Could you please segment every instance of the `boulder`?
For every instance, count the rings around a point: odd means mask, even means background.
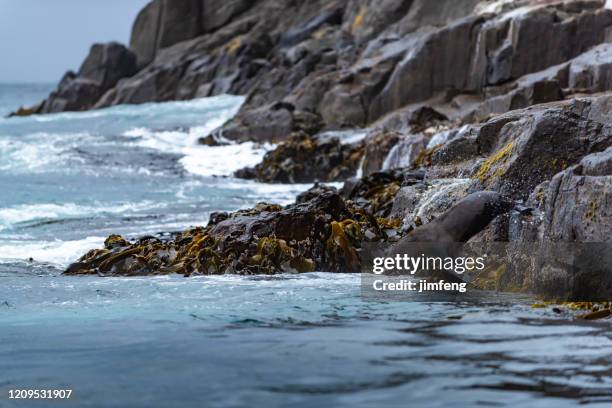
[[[93,107],[102,95],[117,84],[122,79],[134,75],[137,71],[136,55],[120,44],[112,42],[104,44],[94,44],[91,48],[90,52],[77,73],[69,72],[65,74],[56,90],[52,92],[41,108],[42,113],[85,110]]]
[[[104,44],[94,44],[91,48],[90,52],[77,73],[77,77],[93,81],[104,91],[108,90],[117,84],[119,80],[134,75],[137,70],[135,55],[129,50],[119,43],[112,42]]]
[[[612,127],[608,120],[601,120],[596,113],[604,106],[609,109],[611,95],[602,97],[577,99],[529,108],[525,110],[513,112],[497,119],[498,123],[507,121],[496,135],[492,132],[480,132],[477,141],[482,153],[489,154],[488,158],[479,165],[474,175],[484,186],[518,198],[526,199],[534,188],[560,171],[576,163],[586,155],[603,150],[612,143]]]
[[[332,190],[315,187],[309,196],[302,196],[297,203],[284,207],[262,203],[251,209],[238,211],[231,214],[215,214],[208,226],[187,230],[165,241],[155,237],[146,237],[130,242],[115,234],[105,241],[105,248],[92,250],[68,267],[65,275],[97,274],[107,276],[149,275],[179,273],[186,275],[235,273],[244,274],[269,274],[285,272],[310,272],[316,270],[350,272],[359,272],[361,268],[359,250],[361,243],[369,239],[380,239],[382,233],[377,221],[354,208],[337,193]]]
[[[193,39],[202,33],[202,0],[182,0],[178,1],[164,0],[153,0],[139,13],[133,25],[130,41],[130,47],[138,57],[139,66],[144,67],[155,59],[158,50],[171,46],[182,41]]]
[[[612,146],[603,151],[586,156],[577,164],[555,175],[550,182],[546,192],[543,222],[541,227],[543,238],[547,240],[566,242],[612,242]]]
[[[227,139],[239,141],[252,140],[261,142],[264,141],[278,141],[285,138],[294,131],[293,107],[289,106],[276,104],[266,106],[241,113],[232,121],[213,132],[214,134],[218,134]]]
[[[504,290],[515,287],[542,295],[547,298],[572,301],[606,301],[612,292],[612,277],[609,272],[612,265],[612,203],[610,195],[612,183],[612,146],[604,151],[592,154],[581,159],[579,163],[555,175],[552,179],[541,184],[534,189],[528,201],[533,210],[526,214],[516,214],[509,220],[512,244],[509,248],[509,262],[500,282],[499,289]]]
[[[537,185],[551,178],[560,171],[575,164],[584,156],[603,150],[612,143],[612,130],[608,114],[611,104],[609,95],[577,98],[565,101],[538,105],[497,116],[482,124],[470,125],[449,141],[428,151],[430,160],[426,165],[431,175],[468,176],[478,181],[481,189],[490,189],[501,192],[517,199],[526,199]]]
[[[362,143],[345,143],[339,138],[332,135],[321,134],[312,137],[303,132],[299,132],[291,135],[274,149],[266,154],[262,162],[253,168],[242,169],[236,172],[235,176],[249,179],[253,178],[263,182],[290,183],[301,183],[317,181],[338,181],[347,179],[355,174],[363,153]]]
[[[139,67],[144,67],[154,60],[157,50],[159,25],[163,6],[161,0],[155,0],[148,3],[139,13],[132,27],[129,48],[136,54]]]

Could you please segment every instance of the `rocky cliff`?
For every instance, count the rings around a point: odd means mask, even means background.
[[[589,74],[579,75],[591,65],[596,71],[610,56],[584,55],[573,70],[567,66],[572,59],[609,40],[612,14],[602,0],[559,1],[543,0],[496,1],[460,0],[382,0],[319,0],[313,1],[235,0],[220,2],[205,0],[154,0],[141,11],[134,24],[129,49],[116,44],[95,45],[78,73],[68,72],[56,90],[37,110],[44,112],[80,110],[117,104],[187,99],[224,93],[245,94],[249,97],[239,116],[223,128],[225,136],[234,139],[282,139],[292,130],[315,131],[324,127],[365,126],[390,113],[412,104],[461,106],[450,116],[480,118],[484,115],[560,98],[563,88],[603,90],[610,80],[606,76],[589,79]],[[558,65],[558,75],[541,73],[546,69]]]
[[[45,102],[21,114],[100,108],[117,104],[188,99],[230,93],[248,96],[238,115],[211,134],[211,140],[278,142],[260,165],[238,171],[237,176],[269,182],[347,181],[341,193],[317,187],[289,208],[263,207],[244,213],[218,215],[206,228],[187,232],[170,243],[132,243],[113,239],[103,251],[89,254],[69,272],[157,273],[171,271],[211,273],[325,269],[354,271],[362,242],[395,240],[438,217],[464,196],[482,190],[496,191],[530,209],[503,214],[471,240],[487,242],[612,242],[611,165],[612,121],[612,4],[603,0],[436,0],[315,0],[311,1],[243,0],[154,0],[141,11],[134,25],[129,49],[117,44],[95,45],[78,73],[68,73]],[[547,292],[538,270],[522,267],[498,273],[497,288],[519,287]],[[303,234],[289,231],[290,219],[303,226]],[[555,274],[556,281],[572,273],[568,271]]]

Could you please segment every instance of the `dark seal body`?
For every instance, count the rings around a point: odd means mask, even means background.
[[[415,229],[386,251],[386,257],[394,257],[398,254],[408,254],[415,256],[439,257],[443,258],[450,257],[455,258],[462,253],[463,244],[481,231],[496,217],[507,212],[516,206],[515,202],[495,192],[483,191],[471,194],[459,201],[445,213],[433,221]],[[429,271],[435,277],[455,281],[461,280],[456,274],[449,271]]]
[[[399,242],[466,242],[485,228],[494,218],[511,210],[517,204],[499,193],[488,191],[482,191],[469,195],[458,202],[445,213],[433,221],[415,229]]]

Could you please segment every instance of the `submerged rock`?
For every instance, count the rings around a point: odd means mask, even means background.
[[[10,113],[7,117],[24,117],[39,113],[40,113],[42,105],[42,103],[37,105],[36,105],[29,108],[27,107],[23,107],[23,106],[19,108],[15,111]]]
[[[202,137],[201,136],[198,140],[198,144],[212,147],[217,146],[227,145],[231,143],[230,142],[217,135],[209,134],[209,135]]]

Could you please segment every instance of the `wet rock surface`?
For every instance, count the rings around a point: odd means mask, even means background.
[[[303,132],[294,133],[281,143],[272,151],[267,153],[261,163],[252,168],[246,168],[236,171],[235,176],[240,178],[253,179],[264,182],[289,183],[300,183],[318,181],[335,181],[344,180],[354,175],[363,155],[363,143],[344,143],[339,137],[320,135],[314,138]]]
[[[130,242],[117,235],[110,235],[105,242],[105,248],[93,250],[68,267],[65,273],[70,275],[83,274],[118,275],[124,276],[180,273],[185,275],[234,273],[243,274],[267,274],[283,272],[308,272],[319,270],[342,272],[359,272],[361,268],[359,249],[362,242],[379,240],[386,237],[385,230],[393,228],[393,223],[376,217],[345,199],[336,191],[330,187],[317,186],[300,196],[296,203],[285,207],[273,204],[260,203],[254,208],[230,213],[212,213],[209,225],[182,232],[163,240],[157,237],[144,237]]]
[[[483,124],[473,125],[452,140],[436,148],[432,155],[430,163],[435,171],[451,173],[467,176],[478,180],[483,188],[499,191],[515,198],[526,199],[537,185],[577,162],[586,155],[603,150],[612,143],[612,136],[609,117],[601,116],[600,111],[602,107],[609,113],[610,95],[587,98],[577,98],[572,100],[539,105],[497,116]]]

